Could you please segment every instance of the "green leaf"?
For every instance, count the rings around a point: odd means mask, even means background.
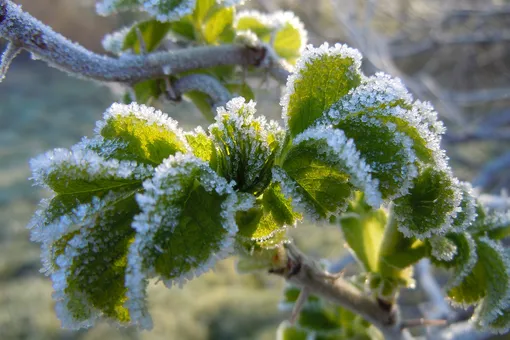
[[[44,187],[48,187],[56,193],[60,195],[77,194],[89,194],[93,195],[99,192],[103,192],[135,184],[140,184],[142,180],[150,176],[150,169],[140,165],[135,162],[124,161],[120,161],[113,159],[107,160],[93,151],[88,149],[82,144],[78,144],[70,150],[64,149],[56,149],[45,154],[41,155],[34,159],[30,163],[35,183]]]
[[[146,312],[143,308],[140,313],[140,305],[145,306],[145,290],[148,278],[154,275],[158,277],[169,287],[175,284],[181,285],[187,281],[207,271],[219,260],[231,254],[237,227],[235,220],[237,196],[229,183],[224,179],[216,174],[206,163],[191,155],[178,154],[167,159],[155,170],[155,177],[144,183],[145,193],[136,197],[143,212],[136,216],[133,226],[137,232],[128,257],[129,275],[126,285],[129,291],[127,305],[134,317],[143,319]]]
[[[348,201],[352,196],[353,192],[351,184],[349,182],[349,175],[345,172],[340,170],[317,155],[317,148],[309,146],[303,143],[305,145],[298,145],[293,147],[289,152],[281,168],[274,167],[273,176],[275,180],[281,183],[283,191],[302,212],[316,219],[327,219],[333,214],[338,214],[346,208]]]
[[[340,225],[342,229],[345,240],[352,251],[353,251],[356,258],[367,272],[378,272],[379,250],[381,245],[387,218],[386,214],[382,209],[376,210],[358,204],[354,206],[352,204],[346,214],[340,216]]]
[[[162,22],[155,20],[149,20],[134,24],[125,37],[122,48],[124,50],[132,49],[134,53],[139,54],[143,52],[151,52],[155,50],[168,33],[172,25],[167,22]],[[143,39],[144,45],[147,51],[141,51],[139,38],[137,30],[139,30]]]
[[[196,23],[201,24],[211,10],[215,7],[216,1],[217,0],[197,0],[196,2],[196,6],[194,10],[192,15],[193,19]]]
[[[239,226],[239,235],[242,240],[248,240],[248,244],[255,245],[261,248],[268,248],[278,246],[285,240],[286,231],[286,227],[295,225],[297,221],[301,219],[301,215],[292,210],[291,201],[282,194],[279,184],[272,184],[265,190],[261,199],[260,198],[257,206],[247,211],[238,212],[236,216],[237,225]]]
[[[210,97],[206,94],[202,92],[196,91],[188,91],[184,96],[190,100],[199,110],[206,119],[211,122],[214,121],[214,111],[212,106]]]
[[[211,138],[204,132],[202,128],[198,127],[193,133],[186,133],[185,137],[187,141],[191,148],[193,154],[200,159],[206,162],[208,162],[211,168],[214,169],[216,168],[216,153],[214,144]]]
[[[285,150],[285,156],[279,162],[285,172],[280,180],[284,183],[285,191],[294,199],[309,213],[316,218],[328,218],[332,214],[337,214],[345,210],[355,187],[364,192],[367,201],[371,206],[378,207],[381,203],[381,198],[377,188],[377,182],[373,181],[370,175],[370,170],[360,156],[352,142],[347,140],[342,131],[320,126],[316,128],[311,128],[296,137],[291,147]]]
[[[449,287],[456,287],[463,281],[466,276],[470,274],[477,262],[478,257],[477,255],[476,244],[470,234],[466,233],[451,233],[444,236],[447,238],[456,246],[456,253],[450,261],[437,259],[436,257],[431,257],[432,263],[436,266],[453,269],[453,273],[446,286]]]
[[[98,133],[106,139],[120,141],[126,144],[126,151],[131,154],[136,155],[138,161],[145,163],[156,165],[160,164],[164,159],[179,152],[187,152],[188,146],[181,130],[177,127],[177,123],[165,114],[143,105],[139,105],[133,103],[129,105],[113,104],[105,113],[103,122],[98,123]]]
[[[409,190],[409,194],[399,198],[394,201],[395,206],[394,211],[399,223],[399,230],[407,236],[413,236],[419,238],[427,238],[434,234],[440,235],[450,230],[452,226],[452,221],[456,214],[456,209],[459,205],[461,199],[456,180],[447,172],[430,167],[422,170],[420,174],[414,180],[413,187]]]
[[[157,100],[163,92],[161,84],[162,80],[156,79],[158,80],[148,80],[141,82],[137,83],[133,85],[133,89],[135,94],[136,102],[143,104],[150,104],[152,100]]]
[[[464,182],[460,182],[459,185],[460,192],[462,196],[459,206],[460,210],[453,221],[453,227],[456,232],[461,232],[465,230],[471,226],[475,220],[477,216],[476,211],[476,201],[472,194],[472,188],[470,183]]]
[[[475,320],[479,323],[484,326],[497,319],[501,314],[509,305],[508,297],[510,292],[510,262],[501,244],[486,237],[480,237],[476,242],[478,259],[472,271],[456,286],[449,289],[447,293],[449,298],[457,304],[464,306],[481,302],[477,309]]]
[[[172,21],[170,30],[175,34],[189,41],[194,41],[196,40],[196,36],[195,29],[192,22],[190,21],[189,17],[185,17],[180,20],[175,22],[173,22]]]
[[[234,18],[234,7],[226,7],[218,10],[208,17],[206,22],[203,28],[203,34],[205,41],[209,44],[213,44],[217,43],[220,35],[224,32],[227,27],[231,26]]]
[[[309,331],[297,327],[292,325],[288,322],[282,322],[278,328],[277,333],[277,335],[276,339],[279,340],[308,340],[309,338]]]
[[[288,60],[290,64],[295,64],[295,62],[301,55],[301,53],[304,48],[303,42],[306,41],[306,33],[302,27],[297,27],[293,25],[289,22],[285,23],[276,33],[273,40],[273,47],[276,53],[282,58]],[[301,36],[305,34],[305,37]]]
[[[482,263],[485,271],[486,289],[486,295],[482,302],[477,309],[476,317],[483,326],[493,321],[499,316],[504,309],[509,307],[510,287],[510,261],[507,256],[504,249],[500,243],[484,237],[477,240],[477,248],[479,261]]]
[[[279,134],[280,128],[276,122],[268,122],[262,117],[255,117],[255,103],[251,101],[246,104],[244,98],[238,97],[231,100],[224,106],[217,109],[216,123],[210,126],[209,130],[217,148],[217,172],[229,181],[235,181],[237,190],[258,195],[271,183],[271,171],[277,150],[276,146],[280,144],[272,138]]]
[[[139,210],[135,200],[135,191],[124,191],[109,195],[88,205],[88,213],[83,207],[81,212],[76,215],[76,227],[80,231],[64,236],[60,241],[60,248],[56,255],[57,268],[52,274],[55,291],[53,295],[57,302],[56,311],[65,328],[78,328],[93,324],[96,318],[103,316],[122,324],[129,324],[131,320],[128,310],[123,306],[127,298],[124,281],[127,262],[126,258],[129,246],[134,236],[134,231],[131,227],[131,223],[134,216]]]
[[[407,191],[412,184],[412,179],[417,176],[416,156],[411,147],[413,143],[407,136],[395,131],[394,127],[383,123],[374,118],[361,117],[357,116],[348,116],[333,127],[341,130],[345,133],[346,137],[353,140],[357,150],[370,167],[372,176],[379,181],[379,189],[384,199],[391,199],[400,196]]]
[[[273,28],[267,15],[254,11],[245,11],[237,14],[235,19],[234,26],[237,31],[250,31],[257,35],[259,39],[265,42],[269,42],[270,38]]]
[[[281,101],[283,109],[283,116],[287,121],[291,136],[295,136],[311,126],[316,120],[322,116],[324,111],[359,84],[361,80],[361,74],[360,70],[361,58],[359,52],[344,45],[338,44],[330,48],[327,43],[318,48],[306,48],[295,69],[289,77],[286,88],[286,92]]]

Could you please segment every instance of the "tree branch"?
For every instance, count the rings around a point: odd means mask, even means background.
[[[406,329],[402,329],[397,309],[393,306],[373,298],[369,296],[344,279],[340,276],[331,274],[324,270],[315,262],[309,259],[303,254],[292,244],[286,245],[287,255],[287,262],[285,267],[271,270],[272,273],[282,276],[289,282],[301,288],[305,289],[310,293],[320,297],[328,301],[342,306],[356,313],[364,318],[380,330],[387,339],[394,339],[396,340],[413,339]]]
[[[114,58],[93,53],[79,45],[70,41],[33,17],[29,14],[22,11],[21,7],[8,0],[0,0],[0,35],[15,45],[30,52],[50,65],[80,77],[109,82],[119,82],[131,84],[139,81],[156,78],[200,68],[205,68],[223,65],[259,66],[266,57],[266,49],[262,47],[251,47],[239,45],[229,45],[196,47],[173,51],[156,52],[144,55],[126,55],[119,58]]]

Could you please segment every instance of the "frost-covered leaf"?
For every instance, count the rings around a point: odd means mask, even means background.
[[[262,198],[258,200],[257,205],[248,211],[241,211],[237,213],[236,219],[239,230],[238,234],[244,242],[249,247],[257,246],[262,248],[275,247],[285,241],[286,228],[295,225],[297,221],[301,219],[301,215],[293,211],[290,200],[283,195],[279,184],[271,184],[264,192]]]
[[[413,180],[413,186],[407,195],[399,198],[394,201],[395,206],[394,210],[398,225],[399,230],[408,237],[427,238],[434,234],[438,235],[442,235],[451,230],[453,221],[456,216],[458,207],[461,201],[460,191],[458,188],[458,181],[448,172],[429,167],[422,170],[420,174]]]
[[[114,159],[107,160],[95,152],[84,147],[83,144],[79,144],[70,149],[57,149],[50,151],[35,158],[30,161],[30,165],[32,170],[32,178],[36,184],[50,189],[59,194],[75,194],[94,193],[100,191],[106,191],[128,185],[139,183],[144,179],[151,175],[152,168],[149,166],[142,166],[134,161],[121,161]]]
[[[126,304],[135,322],[147,322],[148,314],[145,304],[145,291],[148,278],[157,276],[169,287],[176,283],[180,285],[210,269],[220,259],[231,254],[235,235],[238,230],[235,220],[237,197],[231,185],[216,173],[204,162],[190,155],[177,154],[166,159],[156,170],[155,177],[144,182],[145,193],[137,196],[137,200],[143,212],[136,216],[132,226],[136,229],[136,237],[131,246],[128,258],[128,270],[126,282],[128,289],[128,299]]]
[[[124,39],[122,47],[123,50],[132,50],[135,54],[140,54],[143,52],[151,52],[155,50],[168,33],[172,25],[171,23],[154,20],[149,20],[137,23],[132,26],[127,33]],[[140,38],[137,32],[139,29],[146,51],[140,51]]]
[[[176,21],[185,16],[192,13],[196,4],[196,0],[103,0],[97,3],[96,10],[100,15],[109,15],[120,11],[133,10],[142,10],[147,12],[161,22],[167,22]]]
[[[296,60],[300,57],[307,43],[307,33],[302,22],[294,13],[286,11],[278,11],[271,14],[266,14],[256,11],[251,10],[237,13],[234,22],[234,28],[238,33],[245,32],[255,35],[258,40],[271,45],[278,56],[284,59],[291,64],[295,64]]]
[[[63,327],[75,329],[92,326],[97,318],[101,316],[120,324],[127,325],[132,321],[128,311],[123,305],[126,299],[126,289],[124,283],[126,264],[126,256],[135,231],[131,226],[132,218],[139,210],[135,200],[135,190],[111,193],[100,199],[94,199],[91,203],[82,205],[66,220],[71,221],[74,232],[63,236],[54,243],[58,247],[52,255],[55,256],[55,268],[51,276],[53,283],[54,292],[53,296],[56,301],[56,311]]]
[[[463,182],[459,182],[458,187],[459,185],[460,193],[462,196],[457,214],[453,222],[453,227],[456,232],[461,232],[465,230],[472,225],[475,220],[477,216],[476,207],[477,202],[473,196],[471,183]]]
[[[360,155],[365,161],[370,168],[372,177],[378,180],[379,184],[378,190],[384,199],[390,199],[399,197],[406,193],[413,182],[412,181],[418,173],[417,169],[415,152],[412,148],[413,144],[412,140],[406,135],[398,131],[393,123],[386,124],[374,118],[370,118],[357,116],[349,116],[338,123],[334,127],[343,131],[348,139],[352,139]]]
[[[445,236],[445,238],[452,242],[455,247],[455,252],[451,259],[441,259],[437,256],[431,257],[433,264],[440,267],[451,268],[453,271],[451,277],[447,283],[447,287],[455,287],[459,285],[473,269],[477,262],[478,257],[477,256],[476,244],[470,234],[463,232],[465,233],[450,233]]]
[[[329,129],[325,127],[318,127],[309,129],[296,137],[292,145],[285,153],[285,157],[281,162],[282,169],[274,171],[275,180],[280,181],[284,192],[288,197],[292,197],[292,201],[296,208],[307,215],[316,219],[327,218],[332,215],[337,215],[346,209],[348,201],[356,188],[364,192],[368,203],[375,207],[381,204],[381,198],[377,188],[377,182],[372,180],[370,173],[370,169],[360,157],[352,142],[346,138],[342,131]]]
[[[126,144],[125,151],[129,154],[134,156],[136,160],[145,163],[156,165],[160,164],[165,158],[178,152],[186,152],[188,147],[182,131],[177,126],[177,122],[172,119],[162,112],[146,106],[133,103],[129,105],[114,104],[105,112],[103,121],[97,122],[96,133],[106,139],[120,141]]]
[[[102,45],[105,50],[116,55],[121,55],[124,51],[124,42],[127,35],[131,29],[130,27],[124,27],[120,29],[109,34],[106,34],[102,40]]]
[[[358,51],[343,45],[337,44],[331,47],[326,43],[317,48],[308,46],[301,57],[297,62],[295,69],[288,79],[285,92],[280,103],[283,108],[282,115],[293,137],[310,127],[316,120],[322,116],[324,111],[359,84],[361,80],[361,56]]]
[[[475,313],[475,321],[481,325],[486,326],[500,316],[505,309],[509,307],[510,281],[510,263],[507,255],[501,244],[486,237],[482,237],[476,240],[477,260],[476,264],[471,272],[457,285],[450,288],[446,293],[455,305],[466,306],[480,302]]]
[[[237,12],[234,23],[234,28],[238,31],[250,31],[254,33],[260,39],[265,42],[269,42],[273,28],[272,22],[269,16],[257,11],[242,11],[238,13]]]
[[[272,39],[272,44],[275,51],[280,57],[286,60],[291,64],[295,64],[296,60],[300,57],[307,43],[307,33],[302,22],[299,19],[293,12],[283,12],[275,12],[272,16],[273,24],[276,28],[274,31]]]
[[[427,240],[431,248],[431,254],[435,259],[445,261],[451,261],[457,254],[457,247],[455,243],[447,237],[434,235]]]
[[[357,199],[352,201],[348,209],[347,213],[340,216],[339,220],[345,240],[356,258],[361,264],[366,272],[378,272],[379,251],[382,241],[386,224],[387,216],[386,212],[381,209],[377,210],[372,210],[363,200],[362,196]]]
[[[217,109],[216,123],[208,128],[217,148],[217,172],[228,180],[236,181],[236,189],[244,192],[259,193],[268,185],[271,179],[271,170],[279,143],[277,139],[281,130],[276,122],[267,122],[263,116],[255,117],[255,103],[251,101],[245,104],[245,98],[239,97],[233,99],[227,103],[225,108],[221,107]]]
[[[467,228],[469,233],[479,235],[485,235],[492,239],[497,240],[502,239],[510,235],[510,210],[504,213],[487,208],[478,202],[476,209],[476,218],[472,224]]]
[[[431,124],[436,124],[434,111],[425,116],[418,112],[419,104],[413,105],[412,97],[398,78],[393,78],[383,73],[377,73],[376,75],[362,80],[362,83],[330,108],[323,117],[324,122],[335,125],[345,119],[355,117],[376,119],[387,126],[393,126],[396,130],[405,135],[413,141],[412,148],[420,161],[429,164],[435,164],[445,167],[444,153],[439,146],[440,141],[439,132],[432,131]]]
[[[193,133],[186,133],[185,137],[187,141],[190,146],[192,153],[197,157],[206,162],[208,162],[211,168],[214,169],[216,168],[216,153],[214,145],[212,140],[205,132],[201,127],[197,127]]]

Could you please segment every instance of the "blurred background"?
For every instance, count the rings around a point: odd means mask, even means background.
[[[51,281],[39,273],[39,245],[30,243],[26,225],[40,199],[49,194],[31,186],[28,159],[54,147],[70,147],[86,135],[91,136],[95,121],[100,119],[105,109],[118,98],[105,86],[71,77],[38,61],[32,61],[26,52],[14,60],[6,79],[0,85],[0,339],[252,339],[274,339],[276,326],[288,316],[277,309],[282,282],[263,273],[259,275],[237,275],[233,260],[221,261],[215,270],[189,283],[182,289],[168,290],[161,285],[151,285],[149,294],[154,331],[139,333],[131,329],[119,330],[104,324],[87,331],[72,332],[61,330],[53,309]],[[325,41],[347,43],[363,52],[365,73],[370,74],[380,70],[401,78],[416,98],[432,101],[448,130],[443,142],[456,176],[473,182],[482,192],[506,195],[510,182],[510,2],[501,0],[252,0],[245,6],[266,11],[282,9],[296,11],[309,31],[310,43],[317,45]],[[15,0],[27,11],[65,36],[96,52],[102,53],[101,40],[105,34],[131,21],[133,14],[105,18],[95,15],[93,0]],[[305,225],[294,232],[297,244],[311,255],[338,260],[344,252],[339,230],[326,226],[314,227]],[[257,89],[259,112],[276,119],[280,117],[278,85],[270,82]],[[164,109],[187,129],[207,122],[191,104],[169,104]]]

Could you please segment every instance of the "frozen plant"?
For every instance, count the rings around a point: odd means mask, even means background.
[[[63,327],[75,329],[93,326],[101,318],[123,326],[153,327],[146,296],[150,279],[160,279],[167,287],[180,286],[211,269],[219,259],[237,255],[239,272],[263,270],[282,276],[288,283],[281,306],[292,309],[292,318],[279,326],[278,339],[413,338],[407,329],[415,323],[400,317],[397,297],[402,289],[414,287],[413,267],[424,258],[453,272],[446,287],[446,298],[455,306],[476,306],[469,328],[504,333],[510,328],[510,259],[500,240],[510,233],[510,215],[495,212],[482,205],[474,195],[470,184],[457,180],[439,143],[445,130],[430,105],[414,99],[401,82],[381,73],[368,77],[361,72],[361,53],[345,45],[306,46],[306,33],[301,22],[291,13],[234,12],[238,1],[102,1],[96,6],[102,15],[124,10],[145,10],[152,18],[107,36],[104,46],[117,57],[98,56],[58,35],[7,0],[0,0],[0,34],[11,42],[2,59],[2,73],[22,48],[69,72],[92,79],[125,83],[127,103],[114,103],[97,124],[94,134],[69,149],[55,149],[30,161],[34,183],[50,189],[54,196],[42,201],[29,226],[32,240],[41,244],[44,272],[52,278],[57,312]],[[324,263],[306,258],[287,237],[287,231],[303,219],[338,225],[353,256],[360,266],[360,273],[350,278],[329,273]],[[283,125],[256,115],[256,105],[249,84],[236,82],[241,65],[253,73],[264,70],[286,84],[281,100]],[[192,100],[213,123],[206,130],[183,131],[170,116],[145,104],[167,98],[178,101],[182,95]],[[433,334],[432,339],[455,338],[453,325]],[[168,45],[177,42],[188,48],[170,52]]]

